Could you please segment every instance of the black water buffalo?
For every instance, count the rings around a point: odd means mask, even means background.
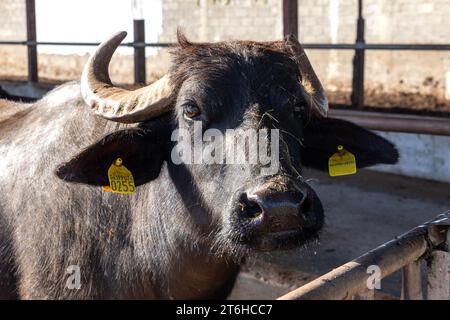
[[[0,109],[0,298],[88,299],[107,298],[161,298],[165,299],[224,298],[229,293],[243,257],[257,250],[272,250],[292,248],[315,238],[324,221],[321,202],[301,174],[302,165],[327,171],[328,158],[342,145],[354,154],[359,168],[379,163],[396,163],[398,155],[393,145],[377,135],[348,122],[326,118],[327,102],[323,89],[298,41],[293,36],[277,42],[227,42],[211,44],[193,44],[179,33],[178,46],[173,49],[173,63],[167,75],[149,86],[131,92],[112,85],[108,73],[109,60],[125,35],[123,31],[105,41],[87,63],[80,83],[69,83],[55,89],[35,104],[23,104],[1,101]],[[255,163],[216,164],[174,163],[172,155],[176,142],[172,135],[175,129],[186,129],[192,136],[194,123],[202,123],[202,130],[213,129],[226,134],[227,129],[279,129],[279,166],[276,172],[262,176],[263,165]],[[101,186],[109,186],[108,169],[118,157],[133,175],[136,188],[133,194],[120,194],[104,191]]]

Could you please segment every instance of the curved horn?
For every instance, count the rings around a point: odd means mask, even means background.
[[[132,91],[127,90],[113,86],[108,73],[108,67],[113,54],[127,34],[126,32],[119,32],[100,44],[96,51],[89,59],[84,68],[81,79],[81,93],[86,103],[93,109],[95,113],[107,119],[118,122],[129,123],[138,122],[154,118],[168,111],[170,107],[170,101],[172,90],[169,83],[167,74],[153,83],[145,87]]]
[[[301,83],[302,85],[302,94],[310,106],[312,111],[313,111],[326,118],[328,110],[328,100],[321,83],[314,71],[312,66],[303,48],[294,36],[288,36],[286,40],[286,44],[294,56],[299,68],[302,79]]]

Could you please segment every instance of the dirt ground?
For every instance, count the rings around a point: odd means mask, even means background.
[[[450,102],[438,98],[434,95],[402,91],[393,91],[387,92],[379,88],[365,88],[364,97],[365,111],[377,111],[388,112],[405,113],[431,115],[450,117]],[[345,106],[351,105],[351,91],[337,91],[335,92],[327,92],[330,104],[334,105]]]
[[[307,246],[296,250],[259,255],[248,260],[230,297],[232,299],[273,299],[326,273],[389,240],[432,218],[437,215],[450,209],[450,184],[440,183],[366,170],[361,170],[356,175],[334,178],[330,178],[326,174],[311,170],[305,175],[314,178],[311,184],[318,194],[324,206],[326,217],[326,225],[319,242]],[[398,272],[383,280],[381,292],[398,297],[400,293],[401,280]]]

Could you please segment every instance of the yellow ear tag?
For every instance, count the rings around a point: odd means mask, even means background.
[[[344,149],[342,145],[337,146],[338,152],[334,153],[329,159],[328,163],[329,169],[329,176],[339,176],[346,175],[355,174],[357,170],[356,167],[356,160],[354,155],[348,151]]]
[[[108,168],[108,176],[110,184],[109,186],[102,186],[102,189],[109,192],[123,194],[130,194],[135,192],[135,188],[134,179],[131,172],[123,165],[123,161],[121,158],[117,158],[112,165]]]

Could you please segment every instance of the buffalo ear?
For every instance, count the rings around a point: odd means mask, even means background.
[[[347,150],[355,155],[357,167],[360,168],[382,163],[387,164],[395,164],[398,160],[399,155],[394,145],[387,140],[372,132],[350,122],[338,119],[325,118],[314,119],[304,127],[304,138],[302,152],[302,164],[306,166],[325,171],[328,171],[328,160],[337,150],[337,145],[342,145]]]
[[[56,175],[61,179],[68,182],[73,182],[99,186],[109,185],[108,174],[108,170],[112,163],[118,158],[122,158],[124,166],[132,173],[134,180],[136,186],[141,185],[158,177],[164,158],[164,146],[168,143],[155,132],[138,128],[132,128],[115,132],[104,137],[104,138],[90,146],[67,162],[60,165],[56,170]]]

